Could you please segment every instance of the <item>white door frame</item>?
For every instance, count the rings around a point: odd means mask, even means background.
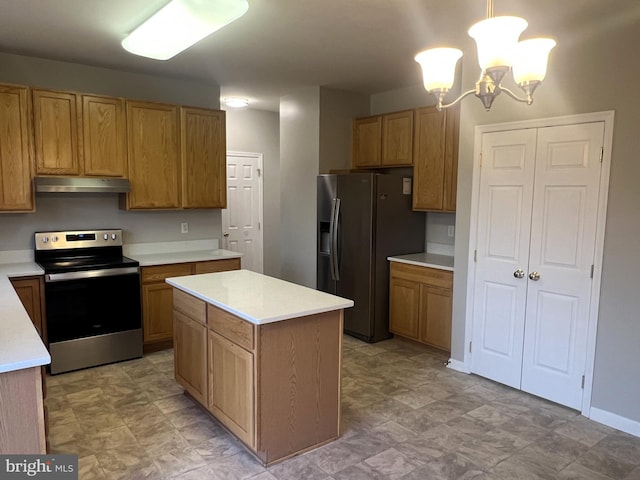
[[[262,271],[264,271],[264,220],[263,187],[264,178],[263,159],[263,154],[255,152],[226,151],[225,163],[228,156],[255,158],[257,159],[259,173],[258,184],[258,197],[259,203],[258,210],[258,221],[260,226],[258,235],[260,243],[261,253],[260,258],[262,265]],[[225,167],[225,175],[227,175],[227,170]]]
[[[477,219],[480,188],[480,156],[483,134],[491,132],[526,129],[596,122],[604,122],[604,144],[597,216],[597,225],[594,258],[594,269],[589,312],[587,344],[587,355],[585,367],[585,383],[583,393],[582,414],[590,418],[596,336],[597,330],[605,230],[613,135],[614,111],[599,112],[504,123],[475,126],[474,143],[472,189],[470,220],[466,307],[464,342],[463,370],[467,373],[471,373],[471,357],[470,346],[473,330],[473,312],[476,265],[474,260],[477,241]]]

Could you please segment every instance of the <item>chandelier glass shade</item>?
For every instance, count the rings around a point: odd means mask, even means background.
[[[548,38],[538,38],[519,41],[519,37],[528,25],[525,19],[512,16],[492,17],[492,0],[488,0],[488,18],[475,24],[468,30],[468,34],[475,40],[481,74],[475,88],[465,92],[449,104],[443,104],[444,98],[454,83],[456,64],[463,54],[461,50],[453,48],[433,48],[418,53],[414,59],[421,65],[425,90],[436,95],[438,110],[455,105],[467,96],[473,94],[481,100],[488,112],[496,96],[503,92],[515,100],[530,105],[533,101],[533,93],[546,76],[548,57],[551,50],[556,44],[555,40]],[[525,97],[520,97],[500,83],[511,70],[515,82],[524,91]]]

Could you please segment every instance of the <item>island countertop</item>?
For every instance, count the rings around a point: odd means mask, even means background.
[[[165,281],[174,287],[201,299],[254,324],[263,324],[352,307],[354,301],[247,270],[231,271],[169,278]]]

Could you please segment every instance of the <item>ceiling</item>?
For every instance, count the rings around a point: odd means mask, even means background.
[[[221,96],[246,96],[254,108],[277,110],[280,97],[298,88],[317,85],[369,94],[420,84],[420,71],[412,57],[426,47],[448,44],[470,49],[473,43],[466,35],[467,27],[486,16],[485,0],[249,0],[250,8],[246,15],[168,61],[151,60],[130,54],[121,48],[120,41],[139,24],[165,4],[168,0],[0,0],[0,51],[131,71],[206,81],[221,85]],[[526,17],[530,25],[523,37],[535,35],[551,35],[558,39],[560,48],[569,28],[583,28],[591,22],[602,22],[606,16],[638,9],[639,0],[496,0],[495,15],[512,14]]]

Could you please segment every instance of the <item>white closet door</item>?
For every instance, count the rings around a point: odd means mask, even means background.
[[[482,136],[482,159],[478,213],[478,221],[472,350],[472,371],[480,375],[520,389],[525,312],[533,186],[532,182],[535,163],[536,129],[489,133]],[[515,278],[514,273],[522,270],[522,278]]]
[[[594,259],[599,189],[601,170],[600,152],[604,135],[604,122],[543,128],[538,130],[531,237],[528,273],[539,280],[527,279],[528,285],[522,373],[522,390],[577,409],[582,406],[582,378],[585,368],[591,285],[591,269]]]

